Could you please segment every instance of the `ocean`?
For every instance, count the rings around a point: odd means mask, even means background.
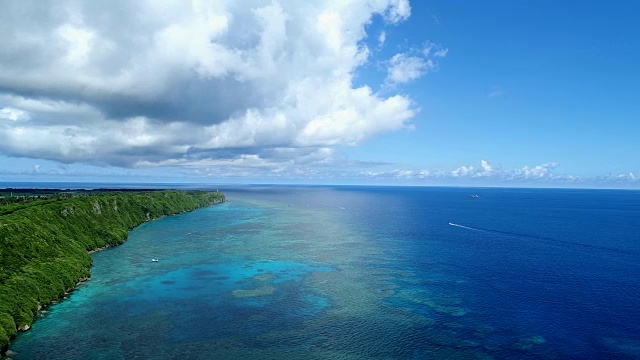
[[[28,332],[20,333],[10,347],[12,359],[640,359],[640,191],[543,189],[331,186],[220,186],[227,196],[226,203],[146,223],[132,231],[126,244],[93,254],[92,280],[81,286],[66,299],[48,308]]]

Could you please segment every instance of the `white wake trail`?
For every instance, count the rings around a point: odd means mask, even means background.
[[[476,229],[474,228],[461,225],[449,222],[448,224],[452,226],[453,226],[470,230],[477,231],[482,231],[484,230]]]

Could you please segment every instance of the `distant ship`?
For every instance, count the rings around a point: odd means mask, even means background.
[[[472,195],[469,195],[469,198],[480,198],[480,196],[476,194]]]

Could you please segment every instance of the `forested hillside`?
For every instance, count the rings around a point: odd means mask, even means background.
[[[103,247],[117,245],[125,241],[130,230],[146,221],[224,201],[224,194],[216,191],[155,191],[151,192],[137,192],[107,193],[71,198],[49,199],[32,201],[26,204],[10,204],[0,207],[0,346],[4,351],[17,330],[28,328],[40,308],[63,296],[81,280],[90,276],[91,257],[88,252]]]

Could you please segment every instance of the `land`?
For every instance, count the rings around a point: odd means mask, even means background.
[[[130,230],[147,221],[225,201],[224,193],[216,191],[134,190],[112,189],[84,190],[34,189],[0,189],[0,352],[6,352],[11,339],[21,330],[28,330],[39,312],[45,307],[71,292],[76,285],[89,278],[92,261],[90,252],[120,244],[125,241]]]

